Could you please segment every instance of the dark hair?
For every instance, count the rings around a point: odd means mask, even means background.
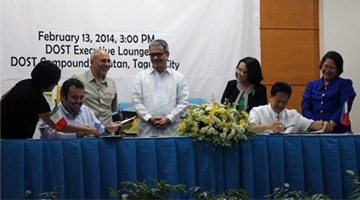
[[[169,51],[169,47],[166,41],[161,39],[155,39],[157,40],[153,40],[149,45],[149,49],[150,51],[150,47],[159,45],[163,46],[164,52],[168,52]]]
[[[75,78],[71,78],[67,80],[62,84],[61,91],[60,91],[62,95],[64,95],[66,98],[69,92],[69,88],[72,86],[75,86],[75,88],[80,89],[84,89],[84,84],[79,80]]]
[[[328,59],[332,59],[335,63],[337,70],[338,76],[340,76],[342,74],[343,70],[343,59],[341,55],[338,52],[334,51],[328,51],[322,58],[319,67],[320,71],[323,65],[327,58]]]
[[[242,61],[243,62],[246,64],[246,65],[248,73],[248,79],[251,84],[259,84],[263,79],[261,67],[259,62],[256,58],[250,57],[245,57],[239,61],[236,67],[236,70]],[[237,79],[237,75],[235,72],[236,77]]]
[[[58,84],[59,81],[61,77],[61,71],[58,66],[51,62],[51,61],[45,60],[47,61],[42,61],[35,66],[31,73],[32,80],[33,84],[39,87],[48,87],[54,84]]]
[[[276,82],[272,87],[270,92],[271,96],[275,96],[278,92],[283,92],[288,94],[290,99],[290,97],[292,92],[292,88],[291,87],[288,83],[284,82]]]

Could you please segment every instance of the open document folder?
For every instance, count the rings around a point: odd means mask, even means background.
[[[134,107],[129,107],[129,108],[122,110],[121,115],[122,121],[123,119],[123,124],[121,128],[121,132],[125,133],[127,135],[136,135],[137,133],[137,125],[139,121],[139,118],[138,118],[136,113]]]

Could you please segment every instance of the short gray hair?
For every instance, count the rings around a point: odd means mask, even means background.
[[[157,40],[153,40],[149,45],[149,49],[150,51],[150,47],[155,46],[162,45],[165,52],[168,52],[169,51],[169,47],[166,41],[161,39],[155,39]]]

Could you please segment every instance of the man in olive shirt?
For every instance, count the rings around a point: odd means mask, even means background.
[[[105,51],[101,49],[96,49],[91,53],[90,60],[91,67],[90,70],[73,75],[73,78],[79,79],[85,86],[85,100],[84,104],[90,108],[94,112],[96,116],[102,124],[108,124],[113,122],[112,117],[112,113],[115,112],[117,113],[118,109],[117,93],[116,86],[114,81],[110,76],[106,76],[111,66],[111,62],[109,54]]]

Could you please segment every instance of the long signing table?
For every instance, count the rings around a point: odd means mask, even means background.
[[[50,192],[54,186],[60,186],[61,193],[58,199],[109,199],[109,188],[122,189],[120,182],[125,181],[145,180],[150,183],[150,177],[160,180],[164,180],[170,184],[186,184],[187,188],[199,185],[203,190],[221,193],[227,189],[236,188],[244,188],[252,199],[260,199],[271,193],[273,188],[282,187],[285,182],[290,184],[291,190],[298,190],[305,191],[313,189],[312,194],[321,193],[330,195],[332,199],[344,199],[350,195],[353,185],[346,185],[346,179],[351,177],[345,170],[352,170],[360,172],[360,135],[266,135],[259,136],[253,140],[241,142],[238,147],[213,147],[207,142],[193,142],[192,138],[184,137],[152,138],[112,138],[33,140],[1,140],[1,199],[14,199],[27,190],[31,190],[34,196],[43,192]],[[185,199],[191,197],[173,192],[171,198],[178,199]]]

